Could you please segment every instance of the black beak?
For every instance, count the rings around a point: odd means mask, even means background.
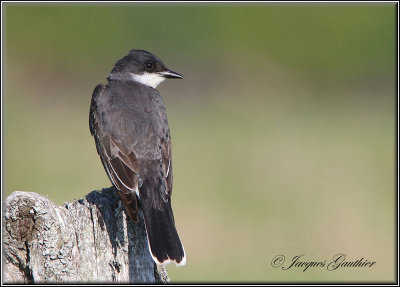
[[[183,79],[183,76],[180,74],[176,72],[174,72],[170,70],[166,70],[166,71],[159,72],[160,75],[166,78],[172,78],[179,79]]]

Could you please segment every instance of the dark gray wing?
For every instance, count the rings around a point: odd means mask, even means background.
[[[138,191],[138,175],[139,171],[138,162],[135,154],[133,151],[129,151],[119,140],[114,138],[109,134],[100,126],[102,122],[101,114],[98,110],[98,101],[105,89],[105,85],[98,85],[93,92],[89,117],[89,123],[91,134],[94,136],[97,150],[108,176],[110,180],[117,189],[122,200],[130,217],[136,222],[138,221],[138,209],[136,195]]]
[[[171,141],[168,137],[168,140],[162,148],[162,165],[164,173],[164,178],[166,182],[167,191],[166,189],[166,191],[170,198],[172,194],[173,178],[172,162],[171,145]]]
[[[170,202],[172,193],[173,179],[171,143],[170,133],[166,111],[164,103],[157,90],[149,88],[147,94],[146,100],[142,101],[147,118],[145,128],[142,133],[146,135],[144,141],[144,156],[140,157],[140,174],[144,184],[139,187],[140,193],[144,200],[148,200],[152,207],[159,210],[164,210]]]

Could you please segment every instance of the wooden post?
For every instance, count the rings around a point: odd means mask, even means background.
[[[135,223],[127,217],[118,195],[113,187],[98,191],[93,191],[83,198],[60,206],[56,205],[47,198],[36,193],[16,191],[11,194],[4,203],[3,234],[3,283],[139,283],[165,283],[169,281],[165,268],[156,265],[150,256],[142,213],[139,222]]]

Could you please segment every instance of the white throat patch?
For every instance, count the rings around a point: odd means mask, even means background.
[[[144,73],[139,75],[139,74],[130,73],[131,76],[133,80],[140,83],[151,87],[155,89],[161,82],[165,80],[166,79],[162,76],[156,73],[150,73],[144,72]]]

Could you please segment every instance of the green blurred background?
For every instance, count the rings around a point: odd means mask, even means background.
[[[243,6],[236,4],[201,5],[187,4],[63,5],[44,6],[7,4],[5,8],[4,65],[4,168],[3,199],[16,189],[41,193],[60,204],[83,196],[93,190],[111,185],[103,169],[88,127],[88,111],[92,92],[97,83],[105,83],[106,76],[116,62],[133,48],[148,50],[159,56],[169,68],[183,74],[186,79],[179,81],[167,81],[158,87],[166,103],[173,144],[174,176],[173,205],[177,227],[188,255],[187,267],[167,266],[172,282],[234,282],[393,281],[395,277],[395,114],[396,107],[395,5],[300,5],[275,3]],[[336,253],[346,253],[349,260],[364,258],[378,263],[372,268],[344,268],[330,272],[323,268],[279,270],[271,267],[272,257],[283,253],[289,262],[293,256],[304,254],[303,261],[329,261]]]

